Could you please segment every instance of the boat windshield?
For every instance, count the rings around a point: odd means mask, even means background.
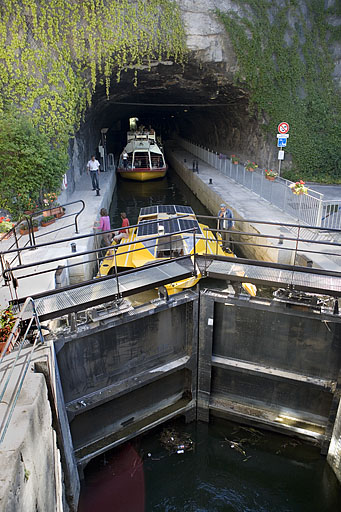
[[[148,152],[136,152],[134,155],[133,166],[136,168],[149,168],[150,166],[149,160],[149,156]]]
[[[182,237],[179,235],[175,235],[171,236],[161,237],[158,241],[156,252],[156,258],[170,258],[179,257],[184,255],[184,246]]]

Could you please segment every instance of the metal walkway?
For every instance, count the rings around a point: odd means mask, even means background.
[[[291,286],[298,290],[337,297],[341,297],[341,274],[336,275],[331,272],[315,269],[306,268],[294,267],[290,268],[286,265],[276,265],[270,266],[263,262],[258,262],[258,264],[247,264],[238,258],[234,259],[226,258],[226,260],[214,260],[207,263],[204,272],[207,277],[232,281],[243,282],[247,281],[254,284],[278,287],[286,287]],[[203,269],[202,260],[199,267]]]
[[[117,276],[108,276],[84,285],[78,284],[61,291],[55,290],[34,296],[36,308],[40,321],[56,318],[70,313],[84,310],[84,309],[142,292],[146,290],[156,288],[165,284],[178,281],[193,276],[194,266],[190,257],[184,257],[174,260],[165,262],[157,265],[140,268]],[[28,310],[27,318],[31,317],[32,313]]]

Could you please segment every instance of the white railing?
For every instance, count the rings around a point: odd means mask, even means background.
[[[332,229],[341,229],[341,201],[332,201],[323,199],[323,194],[308,188],[308,195],[294,195],[288,186],[293,182],[282,178],[277,177],[275,181],[269,181],[265,179],[265,172],[261,169],[257,169],[252,172],[246,170],[243,164],[233,164],[230,158],[225,155],[219,154],[201,146],[194,144],[187,140],[179,138],[178,141],[182,147],[201,160],[218,170],[226,176],[247,188],[251,191],[292,216],[299,221],[311,226],[322,227]]]

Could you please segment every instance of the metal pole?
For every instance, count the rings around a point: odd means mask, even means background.
[[[116,280],[117,292],[118,297],[119,295],[119,284],[117,268],[116,253],[117,250],[114,246],[114,260],[115,270]]]

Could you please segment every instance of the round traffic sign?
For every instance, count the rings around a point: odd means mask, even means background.
[[[285,122],[281,122],[278,126],[278,132],[281,134],[286,134],[289,130],[289,124]]]

